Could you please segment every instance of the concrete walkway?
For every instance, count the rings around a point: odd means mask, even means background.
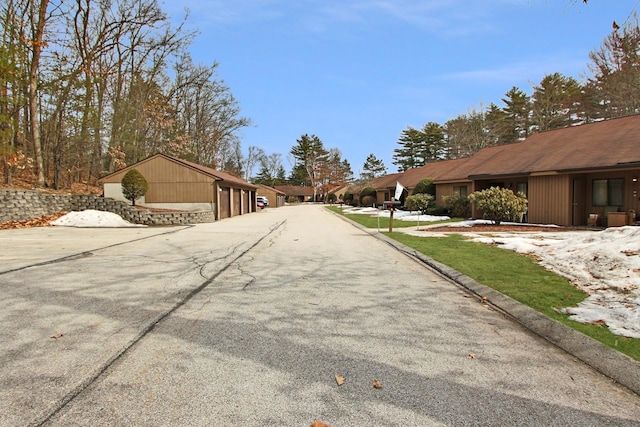
[[[166,426],[306,426],[319,419],[334,426],[530,425],[640,425],[640,398],[475,298],[453,281],[319,206],[305,205],[274,209],[194,227],[97,230],[50,228],[0,231],[0,419],[0,425],[110,426],[115,425]],[[336,384],[335,374],[345,377],[344,385]],[[379,380],[383,388],[373,388],[373,380]]]

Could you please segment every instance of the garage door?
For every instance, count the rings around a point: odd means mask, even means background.
[[[224,186],[219,193],[220,217],[220,219],[228,218],[231,216],[230,201],[230,188]]]

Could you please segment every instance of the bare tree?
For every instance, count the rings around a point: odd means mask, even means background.
[[[244,158],[243,165],[244,179],[248,181],[253,175],[254,170],[256,166],[262,163],[266,157],[264,150],[258,147],[254,146],[249,146],[248,149],[247,154]]]
[[[94,182],[103,170],[113,171],[125,162],[135,162],[156,152],[180,156],[208,165],[225,164],[238,173],[241,169],[241,152],[237,131],[251,122],[239,115],[239,105],[225,84],[216,77],[217,63],[210,67],[193,65],[186,51],[196,33],[183,30],[184,21],[175,28],[155,0],[4,0],[0,6],[1,31],[0,62],[0,152],[5,171],[5,180],[10,178],[9,157],[23,145],[34,159],[38,186],[53,177],[52,184],[57,188],[79,181]]]

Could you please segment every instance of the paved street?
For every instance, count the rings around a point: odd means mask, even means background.
[[[274,209],[193,227],[110,229],[44,228],[0,231],[0,426],[308,426],[315,420],[338,426],[462,426],[531,425],[550,426],[640,425],[640,398],[476,300],[458,286],[318,205],[304,205]],[[344,377],[344,385],[338,386],[335,375]],[[383,385],[374,389],[374,379]]]

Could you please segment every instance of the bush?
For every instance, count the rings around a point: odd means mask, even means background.
[[[362,201],[364,197],[371,196],[375,198],[376,198],[377,194],[375,188],[371,187],[364,187],[360,192],[359,197],[360,195],[360,200]]]
[[[124,176],[121,182],[122,192],[125,198],[131,201],[133,206],[135,206],[135,200],[145,195],[148,189],[148,183],[142,174],[136,169],[130,169]]]
[[[420,194],[415,194],[406,198],[405,204],[409,210],[414,211],[419,211],[423,214],[426,214],[427,208],[429,204],[434,198],[430,194],[426,194],[418,193]]]
[[[432,178],[425,178],[417,183],[413,190],[412,195],[421,194],[429,194],[435,198],[436,192],[436,188]]]
[[[328,202],[331,203],[335,203],[337,200],[337,195],[334,193],[329,193],[327,199]]]
[[[355,196],[353,192],[346,192],[343,197],[343,199],[344,203],[348,205],[355,206],[354,199]]]
[[[471,202],[467,196],[457,195],[451,196],[443,196],[443,200],[448,213],[451,217],[464,218],[469,218],[471,215]]]
[[[447,207],[443,206],[434,205],[429,207],[428,207],[426,212],[428,215],[439,216],[450,216],[449,210]]]
[[[360,201],[361,206],[368,207],[373,207],[376,202],[376,197],[368,195],[361,198]]]
[[[512,190],[504,188],[492,187],[491,188],[473,193],[469,197],[470,201],[479,209],[483,210],[483,218],[490,220],[495,224],[499,224],[503,221],[519,221],[522,216],[527,210],[527,200],[523,193],[514,194]]]

